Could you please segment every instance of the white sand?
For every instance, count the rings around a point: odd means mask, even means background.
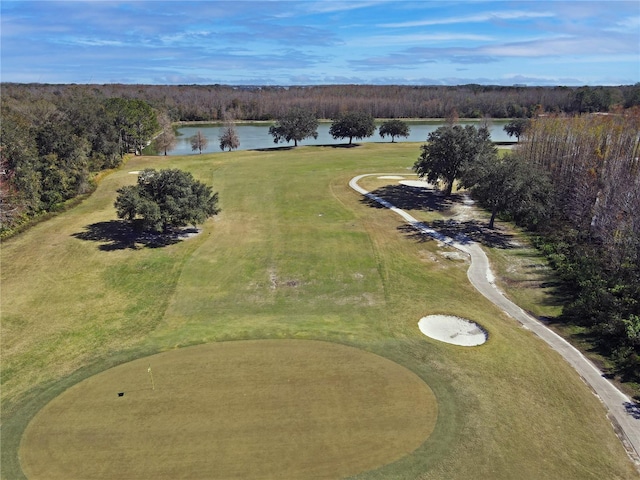
[[[429,188],[429,189],[433,188],[433,185],[426,181],[422,180],[403,180],[398,183],[407,186],[421,188]]]
[[[451,344],[463,346],[476,346],[485,343],[487,339],[487,334],[474,322],[459,317],[443,315],[432,315],[421,318],[418,324],[420,331],[428,337]]]
[[[404,178],[405,177],[394,175],[386,175],[377,177],[379,179],[385,179],[400,180]]]
[[[127,173],[132,174],[136,174],[136,175],[140,173],[139,171],[131,171]]]

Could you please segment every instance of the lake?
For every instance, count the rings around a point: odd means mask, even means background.
[[[222,125],[205,124],[201,125],[179,126],[176,148],[168,153],[172,155],[186,155],[198,153],[192,151],[189,138],[199,131],[208,138],[208,147],[202,153],[209,153],[220,152],[219,143],[219,137],[223,128]],[[268,132],[270,124],[239,124],[235,126],[240,142],[240,150],[249,150],[269,148],[280,146],[293,146],[293,142],[276,144]],[[444,125],[444,121],[438,120],[436,121],[427,121],[407,122],[411,129],[409,138],[397,137],[395,142],[425,142],[429,133]],[[348,143],[348,139],[344,140],[334,140],[329,134],[330,122],[320,122],[318,129],[318,139],[308,138],[298,143],[299,146],[312,145],[330,145]],[[509,120],[493,120],[490,129],[491,139],[495,142],[508,142],[513,141],[502,128]],[[389,136],[382,139],[377,128],[373,136],[362,140],[354,140],[353,143],[376,142],[390,142]],[[459,125],[472,125],[479,126],[481,121],[460,121]]]

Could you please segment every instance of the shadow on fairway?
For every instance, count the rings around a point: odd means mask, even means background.
[[[274,147],[269,147],[253,149],[250,151],[266,152],[285,151],[292,150],[296,147],[292,146],[276,146]]]
[[[97,242],[103,242],[98,248],[103,251],[110,251],[128,249],[137,249],[141,247],[158,248],[174,244],[181,242],[186,231],[170,232],[161,234],[139,231],[132,228],[130,224],[126,222],[118,220],[94,223],[85,227],[86,231],[72,234],[73,237],[83,240]]]
[[[413,187],[399,184],[400,185],[389,185],[378,189],[369,193],[390,203],[396,207],[405,210],[437,211],[445,214],[448,213],[454,203],[461,200],[461,196],[454,194],[447,197],[440,193],[429,189]],[[368,197],[363,197],[362,202],[374,208],[388,208],[373,199]]]
[[[440,192],[429,189],[412,187],[413,186],[399,185],[389,185],[378,189],[369,193],[382,199],[403,210],[436,211],[446,216],[452,214],[452,207],[458,203],[462,203],[463,197],[459,194],[452,194],[446,197]],[[449,219],[447,220],[437,220],[425,225],[463,244],[476,242],[489,247],[506,248],[513,248],[513,235],[505,233],[498,228],[489,229],[486,223],[476,220],[460,221]],[[411,225],[407,224],[398,227],[400,231],[420,242],[427,242],[435,239]],[[368,196],[362,198],[361,202],[373,208],[388,208]]]
[[[513,242],[513,236],[496,230],[489,229],[485,222],[481,222],[476,220],[472,220],[461,222],[453,220],[439,220],[428,223],[428,226],[442,234],[463,244],[475,242],[490,248],[510,249],[515,248]],[[412,226],[407,224],[397,228],[404,233],[420,242],[427,242],[435,239]]]

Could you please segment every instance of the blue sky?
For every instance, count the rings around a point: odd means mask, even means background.
[[[614,85],[640,83],[640,1],[438,1],[378,0],[365,1],[311,0],[285,1],[106,1],[1,1],[0,80],[7,82],[76,83],[218,84],[301,85],[348,83],[371,84],[439,84]]]

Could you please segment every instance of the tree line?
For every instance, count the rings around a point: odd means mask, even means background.
[[[155,110],[167,112],[171,121],[223,121],[229,118],[240,120],[274,120],[295,106],[310,110],[319,118],[332,119],[347,111],[360,111],[378,118],[446,118],[454,113],[463,118],[529,118],[540,112],[575,114],[608,111],[616,105],[626,108],[640,105],[640,84],[623,86],[543,87],[466,85],[458,86],[337,85],[282,87],[269,86],[187,85],[125,85],[121,84],[85,85],[15,84],[2,84],[3,95],[28,101],[42,99],[83,97],[139,99],[148,102]]]
[[[519,153],[524,160],[546,172],[553,187],[550,203],[551,220],[537,242],[561,276],[571,298],[564,309],[561,320],[583,329],[599,351],[612,360],[615,372],[628,381],[640,383],[640,110],[634,109],[609,115],[589,115],[569,118],[549,117],[534,121],[525,131]]]

